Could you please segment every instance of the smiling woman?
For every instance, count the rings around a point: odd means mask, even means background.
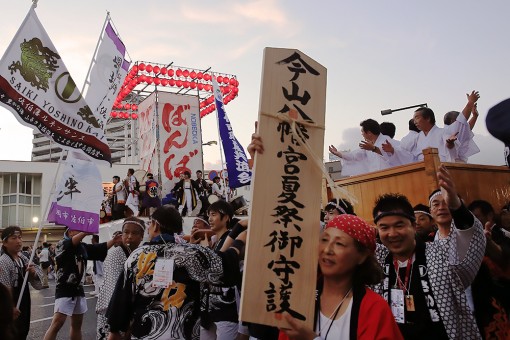
[[[378,283],[383,279],[382,270],[375,258],[374,253],[376,248],[375,235],[375,229],[360,218],[353,215],[343,214],[333,218],[327,225],[321,236],[319,247],[319,261],[320,277],[318,281],[314,330],[306,328],[301,322],[286,314],[286,318],[290,325],[290,329],[283,329],[280,339],[401,339],[402,337],[388,305],[384,299],[365,286]],[[377,322],[368,317],[368,313],[378,314]]]

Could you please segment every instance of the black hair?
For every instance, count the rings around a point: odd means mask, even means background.
[[[412,117],[409,121],[409,128],[408,126],[409,131],[414,131],[418,133],[421,131],[416,127],[416,126],[414,122],[414,120]]]
[[[469,204],[468,209],[468,210],[472,211],[476,209],[480,209],[481,213],[486,216],[490,214],[490,213],[494,214],[495,213],[494,209],[491,204],[487,201],[483,200],[474,200]]]
[[[356,286],[374,285],[379,283],[384,279],[384,274],[381,266],[377,260],[374,254],[370,253],[366,259],[363,263],[357,266],[353,274],[353,285]],[[354,238],[354,243],[356,248],[360,253],[364,253],[369,252],[369,249],[363,245],[358,241]]]
[[[152,219],[157,221],[160,227],[162,233],[172,234],[177,233],[181,233],[183,229],[183,223],[182,218],[178,210],[172,206],[168,205],[163,205],[155,210],[151,217]]]
[[[134,169],[133,168],[129,168],[128,170],[128,174],[129,174],[133,175],[134,173]]]
[[[444,116],[444,124],[447,125],[451,125],[457,118],[460,113],[459,111],[448,111]]]
[[[391,138],[394,138],[396,131],[396,127],[393,123],[389,122],[384,122],[380,124],[380,130],[381,134],[388,136]]]
[[[118,176],[113,176],[113,179],[117,179],[115,180],[120,181],[120,177]]]
[[[403,213],[412,217],[414,216],[414,211],[413,207],[409,201],[406,196],[396,193],[390,193],[381,195],[377,198],[373,210],[372,214],[374,218],[381,213],[395,211],[399,211]]]
[[[196,173],[204,173],[200,170],[197,170]]]
[[[146,176],[147,178],[152,179],[153,179],[153,174],[151,173],[147,173]]]
[[[227,202],[223,200],[218,200],[210,205],[207,210],[207,213],[213,212],[217,212],[219,213],[221,218],[225,217],[223,216],[227,216],[229,217],[229,221],[232,220],[233,214],[234,216],[234,211],[230,203]]]
[[[337,206],[337,205],[341,207],[345,212],[346,214],[355,215],[354,210],[352,204],[348,201],[344,199],[340,198],[339,200],[335,199],[331,199],[324,209],[326,211],[330,211],[328,210],[334,209],[338,210],[342,215],[343,213]]]
[[[191,173],[190,172],[186,170],[186,171],[183,172],[183,174],[190,178],[191,178]]]
[[[218,179],[221,179],[217,176],[213,178],[213,182],[214,182]]]
[[[434,125],[436,123],[435,116],[433,110],[427,107],[420,107],[422,108],[418,108],[415,112],[419,112],[423,118],[430,121],[430,123]]]
[[[95,234],[93,235],[92,236],[92,240],[98,243],[99,243],[99,235]]]
[[[361,122],[360,125],[363,129],[364,132],[370,132],[374,134],[375,135],[379,135],[380,133],[380,126],[378,122],[372,119],[368,119]]]

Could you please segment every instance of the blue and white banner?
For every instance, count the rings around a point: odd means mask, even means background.
[[[66,160],[66,165],[60,182],[57,186],[55,194],[48,215],[48,221],[69,227],[70,229],[93,233],[98,233],[99,229],[99,213],[102,201],[104,197],[101,181],[101,176],[96,164],[85,159],[74,158],[77,157],[84,157],[79,154],[70,152]]]
[[[252,173],[249,167],[248,159],[244,150],[236,138],[231,125],[224,108],[223,99],[223,95],[215,78],[212,79],[215,99],[215,103],[218,117],[219,130],[226,162],[227,172],[228,170],[229,188],[234,189],[251,184]]]

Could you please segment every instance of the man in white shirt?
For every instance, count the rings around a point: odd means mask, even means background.
[[[43,281],[42,283],[43,287],[41,288],[47,288],[49,287],[48,282],[48,274],[50,267],[50,258],[49,247],[50,245],[48,243],[44,242],[43,244],[43,248],[40,253],[39,256],[40,265],[43,273]]]
[[[364,140],[359,143],[360,149],[348,152],[340,152],[333,146],[329,146],[329,151],[342,159],[342,175],[351,176],[385,169],[390,167],[408,163],[412,160],[411,154],[407,151],[400,148],[400,142],[380,133],[380,126],[374,119],[368,119],[360,122],[361,130],[361,134]]]
[[[134,175],[134,169],[130,168],[127,173],[126,185],[128,192],[126,201],[126,205],[135,217],[139,215],[139,199],[138,194],[139,196],[137,181],[136,177]]]
[[[218,197],[220,199],[225,199],[223,190],[222,190],[220,182],[220,178],[217,176],[213,179],[212,192],[212,193]]]
[[[444,128],[437,127],[434,112],[428,107],[422,107],[416,110],[413,117],[415,124],[420,131],[416,138],[415,143],[412,144],[412,148],[406,150],[412,153],[415,161],[423,161],[423,149],[430,148],[437,148],[439,153],[440,160],[444,162],[465,162],[469,156],[477,152],[467,152],[465,148],[469,143],[469,139],[472,139],[471,132],[467,123],[464,112],[471,112],[479,96],[478,92],[473,91],[468,97],[468,102],[465,107],[462,114],[457,117],[456,123]],[[408,148],[408,145],[403,146]]]
[[[114,220],[124,218],[125,205],[126,201],[126,191],[123,184],[120,180],[120,176],[114,176],[113,179],[114,187],[113,191],[114,199],[114,203],[112,213],[112,219]]]

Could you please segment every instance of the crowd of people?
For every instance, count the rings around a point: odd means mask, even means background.
[[[340,151],[333,145],[329,146],[329,151],[340,158],[342,162],[342,174],[348,176],[356,175],[423,160],[422,150],[429,148],[437,148],[440,160],[444,162],[457,162],[466,163],[469,157],[480,151],[473,139],[474,135],[472,131],[478,117],[477,102],[480,97],[478,91],[472,91],[467,97],[467,103],[462,111],[449,111],[444,116],[444,127],[440,128],[436,124],[435,112],[427,107],[421,107],[416,110],[413,117],[409,122],[409,132],[400,141],[394,139],[396,128],[394,124],[389,122],[379,123],[372,119],[365,120],[360,123],[363,140],[359,144],[359,149],[351,151]]]
[[[428,202],[411,202],[402,194],[388,193],[379,197],[376,202],[361,202],[373,206],[373,226],[356,215],[353,205],[346,199],[332,199],[322,210],[318,263],[317,288],[315,296],[301,297],[315,302],[313,328],[284,312],[288,326],[281,328],[242,322],[239,318],[239,301],[243,271],[243,260],[247,229],[256,227],[236,218],[231,204],[222,198],[211,202],[207,199],[208,184],[198,173],[196,182],[187,172],[173,190],[180,199],[178,206],[159,203],[150,210],[148,223],[137,217],[139,212],[129,195],[136,194],[138,184],[131,168],[126,182],[114,176],[116,205],[125,204],[122,231],[105,243],[83,244],[86,233],[68,229],[55,248],[56,281],[54,316],[43,340],[54,340],[69,315],[71,319],[71,339],[80,339],[83,316],[88,309],[82,284],[88,260],[101,261],[104,269],[96,306],[98,339],[414,339],[510,339],[510,202],[497,211],[485,200],[462,202],[450,173],[443,165],[437,172],[439,188],[430,194]],[[381,125],[369,120],[362,122],[363,141],[356,155],[330,150],[342,158],[382,166],[390,164],[396,159],[421,159],[417,148],[438,140],[441,160],[465,161],[472,149],[468,140],[463,141],[464,127],[452,134],[439,130],[427,108],[417,110],[413,121],[420,131],[410,140],[398,142],[381,133]],[[8,227],[1,232],[3,254],[0,258],[0,291],[3,311],[0,328],[1,339],[26,339],[30,324],[30,300],[27,287],[21,292],[22,275],[28,270],[30,283],[34,289],[42,289],[44,282],[43,265],[34,266],[21,251],[22,231],[16,227]],[[474,92],[468,95],[468,103],[462,113],[450,118],[450,125],[470,124],[464,112],[475,112],[478,93]],[[183,218],[204,199],[209,203],[196,215],[190,235],[183,235]],[[248,148],[251,155],[264,152],[263,140],[255,133]],[[23,302],[19,309],[14,306],[21,293]],[[215,180],[219,194],[223,198],[224,192]],[[141,244],[146,232],[150,242]]]

